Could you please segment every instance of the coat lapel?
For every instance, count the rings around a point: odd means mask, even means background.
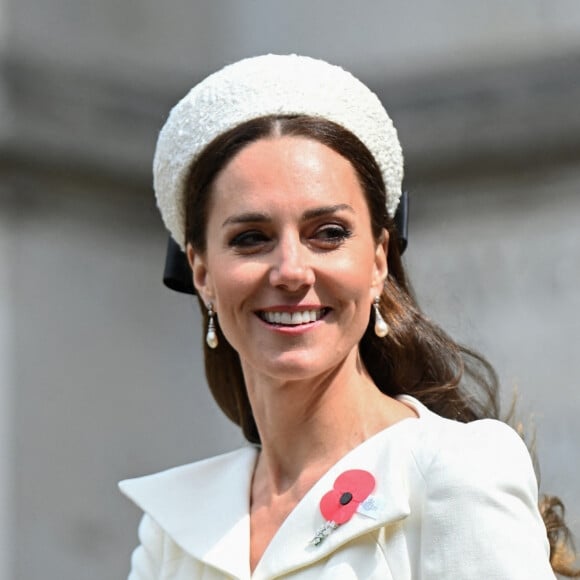
[[[144,477],[124,481],[119,484],[121,491],[157,522],[176,544],[193,557],[235,578],[246,579],[250,578],[249,561],[249,503],[251,482],[258,451],[251,446],[230,453]]]
[[[407,419],[375,435],[350,452],[329,470],[311,489],[284,522],[270,543],[252,576],[252,580],[263,580],[284,575],[296,569],[323,559],[340,547],[357,537],[406,518],[410,514],[409,489],[407,479],[409,462],[412,457],[407,444],[409,431],[413,429],[416,419]],[[324,494],[332,489],[336,478],[349,469],[364,469],[375,476],[376,486],[373,494],[384,500],[384,508],[377,514],[375,519],[357,513],[347,522],[336,529],[316,547],[310,543],[319,527],[324,523],[319,507],[319,503]]]

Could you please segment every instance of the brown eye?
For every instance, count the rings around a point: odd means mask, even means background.
[[[316,231],[314,237],[315,240],[329,246],[339,245],[352,235],[352,232],[348,229],[338,224],[324,225]]]
[[[231,247],[243,249],[256,247],[266,243],[271,240],[264,233],[258,230],[252,230],[248,231],[245,231],[236,235],[229,241],[228,245]]]

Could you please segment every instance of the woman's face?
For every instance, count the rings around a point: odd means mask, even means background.
[[[239,354],[245,375],[256,373],[285,380],[303,379],[331,371],[350,356],[355,357],[359,342],[368,324],[373,299],[381,293],[387,270],[386,261],[387,233],[378,245],[372,236],[368,206],[354,169],[349,161],[319,142],[303,137],[285,136],[261,139],[246,146],[219,173],[212,187],[207,226],[207,244],[205,254],[196,254],[190,246],[188,254],[194,275],[194,282],[205,303],[213,302],[221,330]]]

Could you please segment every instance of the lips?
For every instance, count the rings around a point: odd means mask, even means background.
[[[322,308],[320,309],[311,309],[299,311],[262,311],[258,312],[258,316],[267,323],[283,326],[297,326],[315,322],[323,318],[329,310],[328,308]]]

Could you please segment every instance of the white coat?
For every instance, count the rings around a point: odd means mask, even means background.
[[[537,507],[537,485],[528,451],[518,435],[503,423],[487,419],[464,424],[439,417],[410,396],[399,397],[418,411],[419,419],[408,418],[373,436],[344,456],[313,486],[279,528],[252,575],[249,568],[249,507],[250,487],[258,450],[250,446],[227,454],[141,478],[120,482],[120,489],[146,512],[139,527],[140,545],[133,553],[130,580],[215,580],[227,578],[261,580],[286,577],[295,580],[542,580],[555,578],[548,561],[549,548],[545,528]],[[363,469],[374,475],[377,485],[372,495],[383,505],[369,517],[357,512],[316,547],[310,542],[324,521],[319,509],[320,498],[331,489],[337,476],[349,469]]]

